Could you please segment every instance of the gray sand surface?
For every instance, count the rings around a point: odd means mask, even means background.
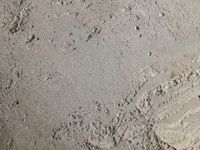
[[[194,0],[80,0],[0,0],[0,150],[200,150],[200,33],[200,0]]]

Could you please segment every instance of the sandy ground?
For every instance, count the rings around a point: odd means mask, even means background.
[[[162,0],[0,0],[0,150],[127,150],[200,150],[200,144],[200,42],[200,0],[176,0],[172,1]]]

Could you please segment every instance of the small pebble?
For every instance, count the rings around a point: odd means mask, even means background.
[[[161,13],[160,12],[159,17],[162,17],[166,15],[164,13]]]
[[[148,56],[151,56],[152,54],[152,52],[150,52],[149,51]]]
[[[32,42],[35,38],[35,34],[32,34],[31,37],[29,37],[28,41],[25,43],[27,44]]]
[[[135,26],[135,30],[140,30],[140,27],[139,26]]]

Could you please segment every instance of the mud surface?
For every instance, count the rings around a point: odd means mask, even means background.
[[[200,67],[200,46],[199,42],[200,28],[200,1],[196,0],[169,1],[163,0],[158,1],[152,0],[55,0],[0,0],[0,150],[93,150],[130,150],[200,150]]]

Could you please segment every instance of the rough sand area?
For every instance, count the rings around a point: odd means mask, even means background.
[[[162,0],[0,0],[0,150],[126,150],[200,150],[200,42],[200,0],[176,0],[172,1]]]

